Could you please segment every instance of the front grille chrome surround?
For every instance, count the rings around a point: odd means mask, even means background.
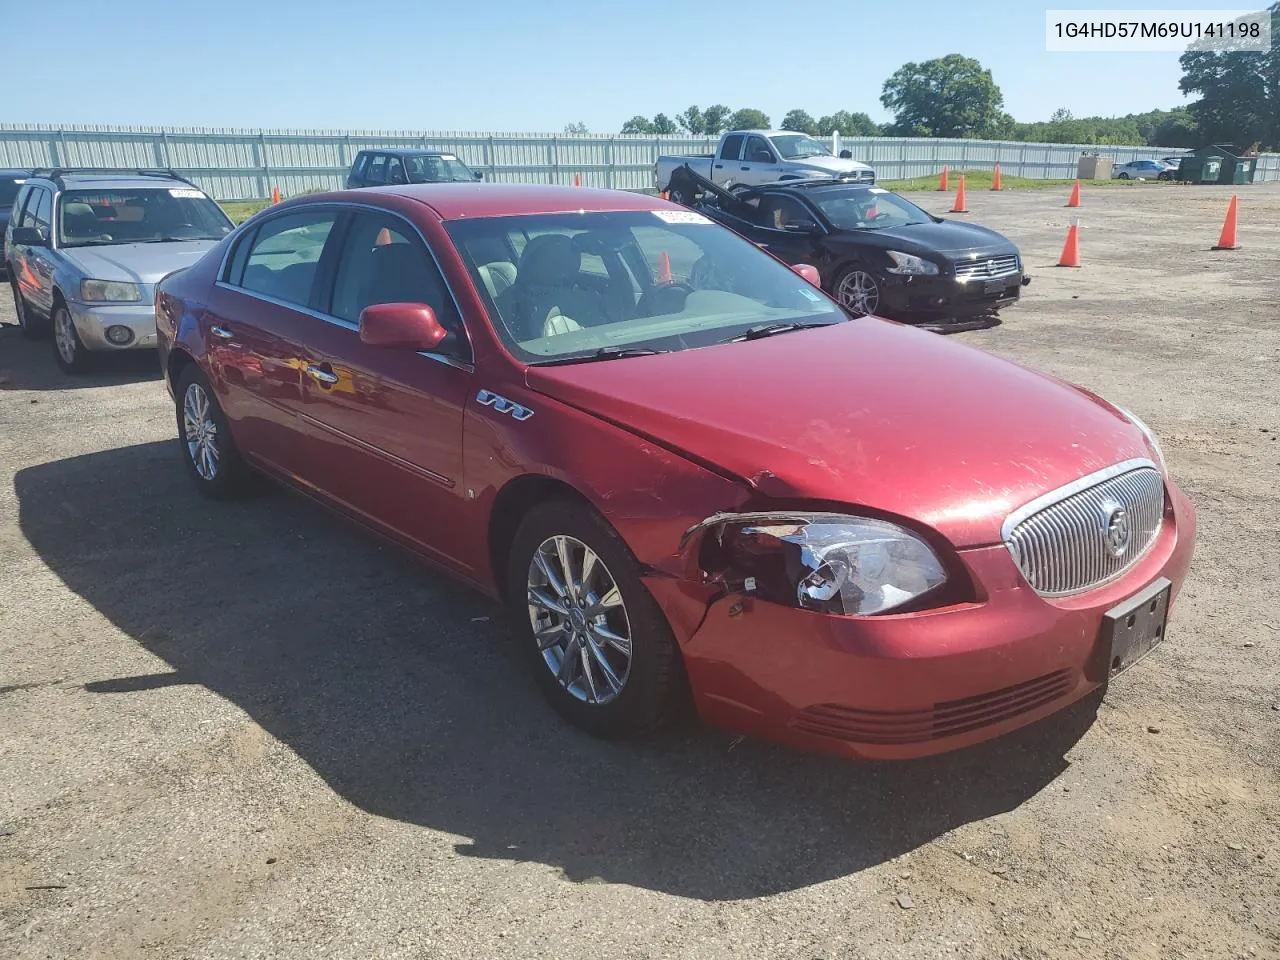
[[[954,267],[957,279],[961,281],[982,281],[1015,275],[1020,272],[1021,267],[1018,255],[1002,255],[991,257],[980,257],[970,260],[956,261]]]
[[[1041,596],[1062,597],[1093,589],[1120,577],[1140,559],[1157,539],[1164,519],[1166,496],[1163,475],[1150,459],[1135,459],[1104,469],[1042,496],[1013,512],[1003,524],[1002,539],[1029,585]],[[1107,534],[1115,510],[1123,510],[1129,531],[1128,541],[1119,550]]]

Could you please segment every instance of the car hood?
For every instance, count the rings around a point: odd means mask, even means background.
[[[1007,252],[1017,254],[1017,247],[1000,233],[982,226],[953,220],[891,227],[883,229],[847,231],[844,235],[888,249],[895,249],[913,253],[922,251],[952,254],[976,252],[985,254]]]
[[[862,318],[819,329],[668,354],[527,369],[530,388],[590,413],[744,481],[766,498],[784,501],[826,501],[910,518],[934,528],[960,548],[1000,542],[1002,523],[1013,509],[1090,473],[1126,460],[1151,456],[1141,431],[1102,400],[1058,380],[934,334],[875,318]]]
[[[193,265],[203,254],[218,244],[218,240],[189,241],[158,243],[140,243],[62,248],[61,255],[87,278],[138,283],[145,285],[153,285],[170,273]]]
[[[791,169],[813,169],[835,174],[842,174],[871,169],[867,164],[851,159],[845,159],[832,156],[813,156],[800,159],[782,161]]]

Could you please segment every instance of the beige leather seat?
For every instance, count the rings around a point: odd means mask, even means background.
[[[491,298],[496,299],[504,291],[514,284],[517,276],[517,269],[515,265],[506,261],[496,261],[478,266],[477,270]]]

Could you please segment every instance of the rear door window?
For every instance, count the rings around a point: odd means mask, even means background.
[[[361,151],[357,156],[352,168],[351,176],[358,178],[362,177],[368,165],[369,158],[369,154]]]
[[[741,135],[732,135],[725,138],[721,148],[720,159],[725,160],[738,160],[740,155],[744,137]]]
[[[374,154],[370,162],[369,168],[365,178],[368,183],[375,184],[382,184],[385,180],[387,161],[388,157],[384,154]]]
[[[240,285],[246,290],[288,303],[306,307],[313,307],[313,293],[319,262],[326,242],[338,215],[333,210],[315,210],[284,215],[261,224],[246,257]]]
[[[403,163],[400,157],[393,156],[388,159],[386,181],[390,184],[403,184],[407,182]]]
[[[21,220],[24,212],[23,208],[27,200],[34,188],[28,185],[24,185],[20,189],[17,194],[16,198],[13,202],[11,216],[11,225],[15,227],[21,225]]]

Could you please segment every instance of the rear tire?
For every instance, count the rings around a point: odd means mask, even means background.
[[[81,375],[89,372],[94,368],[96,359],[80,338],[73,319],[65,303],[55,299],[52,317],[53,331],[53,353],[58,366],[66,373],[73,375]]]
[[[679,716],[684,683],[680,654],[667,620],[640,579],[640,568],[622,539],[605,520],[588,507],[566,500],[554,500],[537,505],[525,517],[514,536],[506,564],[507,603],[513,634],[541,692],[559,714],[589,734],[607,739],[643,735]]]
[[[1128,180],[1131,178],[1127,172],[1122,172],[1118,175],[1118,179]]]
[[[47,333],[47,323],[34,315],[22,295],[16,280],[11,280],[10,283],[14,300],[15,312],[21,334],[25,338],[34,340],[42,338]],[[11,266],[10,271],[12,275],[13,268]]]
[[[214,392],[199,367],[193,363],[183,370],[175,387],[176,414],[179,445],[186,471],[202,495],[215,500],[229,499],[243,494],[248,486],[250,472],[233,440],[226,418],[217,402]]]

